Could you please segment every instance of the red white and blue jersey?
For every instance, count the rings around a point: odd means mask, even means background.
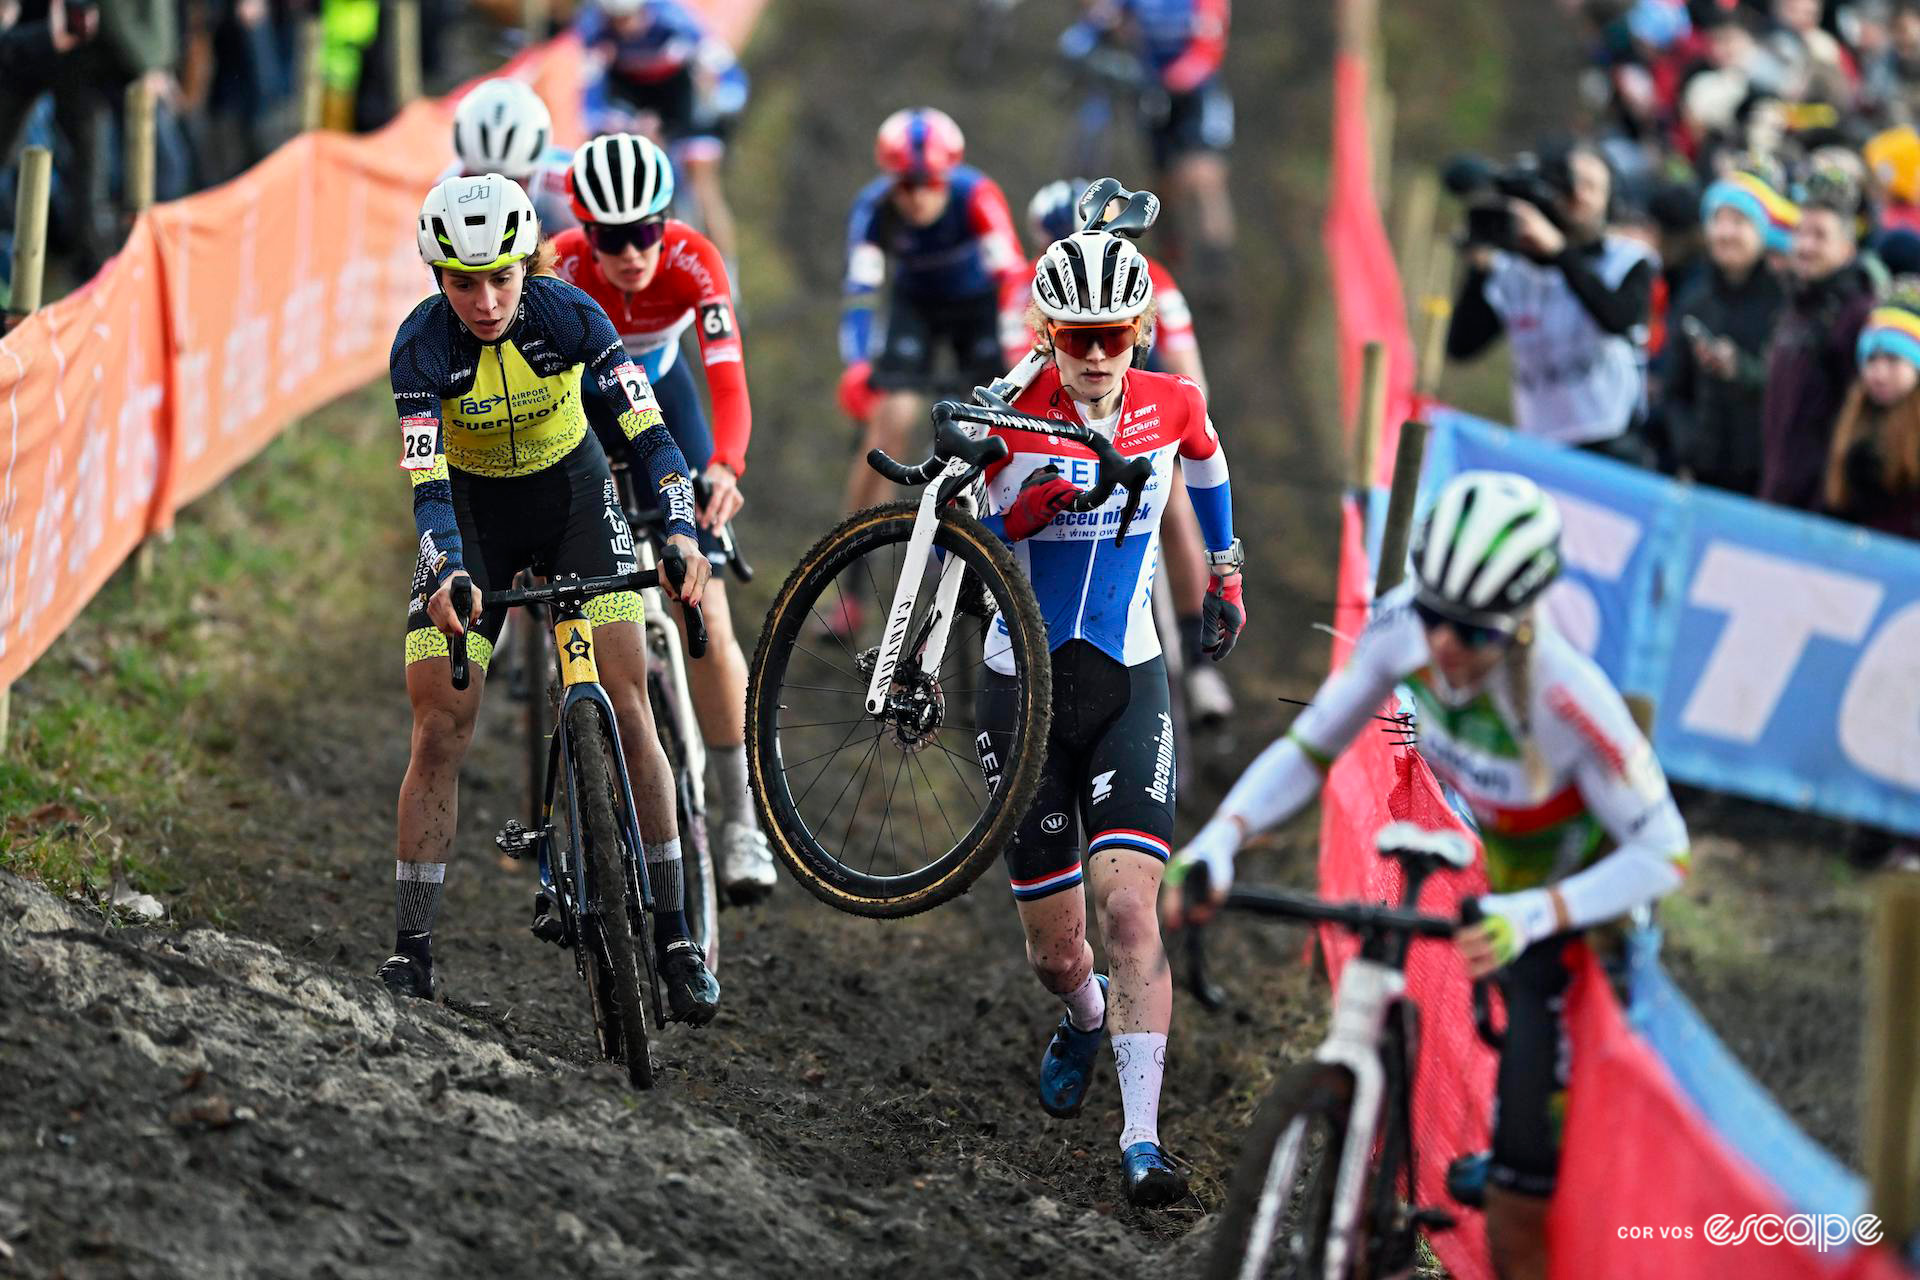
[[[892,288],[904,298],[935,303],[997,295],[1013,281],[1030,282],[1007,200],[998,184],[974,167],[960,164],[948,175],[950,198],[940,217],[925,227],[910,226],[888,198],[895,179],[886,175],[876,178],[860,191],[850,215],[840,343],[843,364],[868,358],[873,299],[891,269]]]
[[[1224,58],[1230,15],[1230,0],[1104,0],[1061,38],[1063,50],[1092,49],[1103,33],[1124,26],[1137,36],[1140,53],[1167,91],[1182,94],[1193,92],[1219,71]]]
[[[1123,544],[1114,544],[1127,494],[1118,488],[1103,506],[1084,513],[1064,512],[1029,538],[1013,543],[1014,554],[1032,584],[1047,625],[1050,651],[1074,639],[1084,639],[1126,666],[1138,665],[1162,653],[1150,605],[1161,517],[1173,483],[1176,455],[1184,464],[1186,480],[1208,549],[1225,550],[1233,541],[1226,458],[1197,384],[1185,378],[1133,369],[1125,373],[1120,410],[1113,420],[1089,421],[1061,385],[1058,370],[1050,365],[1014,403],[1014,409],[1029,416],[1082,423],[1110,438],[1123,456],[1150,458],[1154,470]],[[1053,435],[993,428],[1010,446],[1010,455],[987,469],[988,526],[1001,532],[1001,517],[1032,472],[1053,464],[1068,481],[1085,490],[1095,484],[1097,459],[1091,448]],[[996,616],[987,641],[988,667],[1007,675],[1013,668],[1005,623]]]
[[[641,23],[630,29],[614,24],[597,5],[582,6],[576,29],[582,45],[589,53],[583,99],[587,124],[595,131],[623,119],[620,106],[611,96],[610,80],[638,86],[658,85],[696,66],[714,77],[712,110],[721,115],[735,115],[744,107],[748,89],[747,77],[732,49],[714,35],[694,12],[676,0],[647,0],[640,13]]]

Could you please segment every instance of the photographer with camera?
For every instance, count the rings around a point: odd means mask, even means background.
[[[1658,259],[1642,242],[1606,233],[1613,178],[1606,161],[1590,144],[1572,143],[1546,148],[1536,163],[1526,156],[1507,172],[1491,172],[1477,161],[1455,161],[1444,175],[1450,191],[1472,197],[1464,246],[1470,268],[1455,305],[1446,344],[1450,359],[1473,359],[1505,333],[1512,347],[1514,424],[1526,434],[1592,450],[1635,465],[1652,466],[1654,458],[1643,431],[1646,383],[1643,350]]]

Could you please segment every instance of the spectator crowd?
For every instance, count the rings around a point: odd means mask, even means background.
[[[1513,423],[1518,430],[1734,492],[1912,538],[1920,531],[1920,0],[1559,0],[1592,54],[1581,84],[1581,119],[1528,154],[1501,159],[1457,158],[1444,180],[1467,203],[1466,270],[1446,341],[1450,358],[1471,359],[1501,340],[1511,349]]]

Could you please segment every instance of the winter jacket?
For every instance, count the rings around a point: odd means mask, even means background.
[[[1758,491],[1761,475],[1761,422],[1768,375],[1768,347],[1787,295],[1779,279],[1761,262],[1738,284],[1711,265],[1681,296],[1668,325],[1668,366],[1662,407],[1676,467],[1691,473],[1700,482],[1748,495]],[[1735,377],[1726,380],[1700,367],[1688,329],[1696,325],[1714,339],[1729,338],[1737,351]]]
[[[1855,343],[1875,299],[1868,276],[1856,261],[1821,281],[1797,289],[1780,314],[1768,352],[1768,377],[1762,416],[1761,500],[1802,509],[1818,509],[1831,437],[1839,411],[1855,375]]]

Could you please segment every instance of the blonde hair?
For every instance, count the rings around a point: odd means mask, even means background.
[[[1147,306],[1138,318],[1140,324],[1135,343],[1136,366],[1142,365],[1153,344],[1157,319],[1157,299],[1150,299]],[[1043,354],[1053,355],[1052,345],[1048,335],[1048,325],[1054,322],[1039,308],[1038,303],[1030,299],[1025,313],[1024,320],[1028,330],[1035,335],[1034,344]]]
[[[1828,509],[1838,512],[1845,511],[1854,500],[1846,459],[1853,445],[1861,439],[1873,439],[1883,458],[1881,481],[1890,493],[1920,487],[1920,389],[1909,393],[1894,405],[1883,407],[1872,404],[1866,395],[1863,383],[1856,380],[1839,415],[1830,447],[1824,490]]]

